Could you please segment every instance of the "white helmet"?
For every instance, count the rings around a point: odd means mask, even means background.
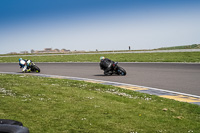
[[[106,58],[103,56],[99,58],[101,59],[99,60],[104,60]]]

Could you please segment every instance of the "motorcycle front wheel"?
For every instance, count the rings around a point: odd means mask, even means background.
[[[124,76],[126,75],[126,73],[125,69],[121,68],[123,67],[118,67],[118,74]]]
[[[40,68],[35,65],[33,65],[31,70],[36,71],[34,72],[39,73],[40,72]]]

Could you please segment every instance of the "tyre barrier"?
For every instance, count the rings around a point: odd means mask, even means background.
[[[23,124],[21,122],[13,120],[4,119],[0,119],[0,124],[5,124],[14,125],[23,126]]]
[[[29,133],[29,132],[28,128],[24,127],[23,128],[23,124],[21,122],[12,120],[4,119],[0,119],[0,133]]]

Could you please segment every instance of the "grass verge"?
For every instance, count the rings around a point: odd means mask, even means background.
[[[89,83],[64,79],[58,79],[21,75],[0,74],[0,118],[5,119],[9,119],[21,121],[24,125],[24,126],[29,128],[30,132],[39,133],[83,132],[99,133],[106,132],[117,132],[138,133],[143,132],[147,133],[158,132],[174,132],[178,133],[195,132],[199,132],[200,122],[200,106],[176,101],[168,99],[161,98],[157,96],[139,93],[134,91],[126,90],[117,87],[99,84]]]
[[[58,55],[38,56],[23,56],[22,58],[26,59],[30,59],[35,62],[99,62],[99,60],[100,56],[104,56],[107,58],[109,58],[115,61],[122,62],[200,62],[200,52],[173,52],[169,53],[124,53],[118,54],[120,53],[114,54],[93,54],[73,55]],[[18,62],[18,59],[21,57],[19,56],[15,57],[0,57],[0,62]]]

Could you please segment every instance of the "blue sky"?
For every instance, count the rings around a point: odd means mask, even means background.
[[[80,50],[93,51],[97,49],[100,50],[127,50],[129,45],[133,49],[150,49],[162,47],[183,45],[198,44],[200,43],[200,0],[1,0],[0,3],[0,54],[3,54],[11,52],[29,51],[32,49],[37,50],[41,50],[45,48],[61,49]]]

